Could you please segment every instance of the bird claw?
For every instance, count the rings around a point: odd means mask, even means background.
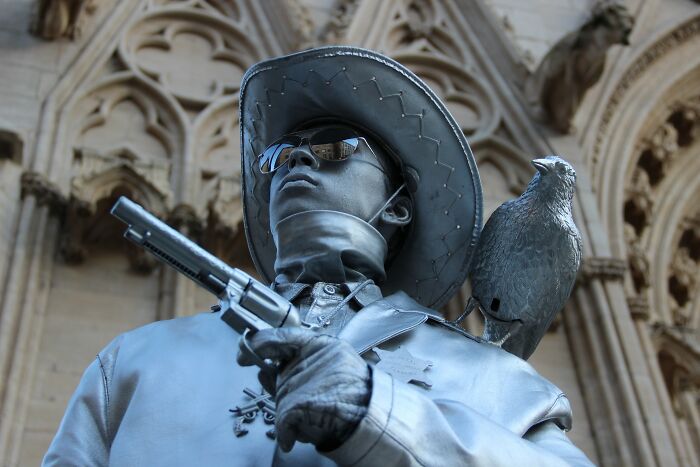
[[[510,322],[508,331],[506,332],[505,336],[500,339],[496,341],[486,341],[500,348],[504,345],[507,340],[514,335],[519,331],[523,324],[521,320],[515,320]]]

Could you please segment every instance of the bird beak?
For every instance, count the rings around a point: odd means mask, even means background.
[[[531,161],[531,164],[543,175],[547,174],[552,168],[554,164],[553,162],[547,159],[536,159]]]

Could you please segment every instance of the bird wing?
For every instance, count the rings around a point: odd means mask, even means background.
[[[534,332],[544,332],[555,316],[564,306],[574,287],[581,258],[581,237],[572,220],[557,218],[555,222],[546,225],[548,243],[537,251],[537,259],[532,261],[531,278],[529,288],[530,292],[528,306],[520,312],[526,314],[521,319],[525,322],[530,324]]]
[[[570,284],[562,301],[562,307],[572,292],[576,281],[576,277],[580,266],[582,255],[582,238],[573,220],[570,216],[565,224],[566,237],[562,237],[562,250],[568,252],[565,258],[562,258],[561,272],[562,276],[562,284]]]
[[[483,308],[488,308],[495,293],[494,285],[507,279],[504,277],[505,271],[500,260],[506,253],[507,245],[511,245],[515,240],[517,233],[511,220],[516,215],[517,205],[516,200],[511,200],[504,203],[492,213],[481,233],[478,248],[471,269],[472,294],[481,304]]]
[[[554,216],[536,216],[536,222],[527,204],[512,200],[499,207],[488,221],[482,232],[478,250],[472,270],[472,286],[473,296],[478,299],[483,308],[494,317],[506,321],[518,319],[531,324],[549,322],[556,312],[562,308],[572,289],[580,261],[581,250],[580,237],[573,223]],[[493,306],[494,298],[498,298],[497,309]]]

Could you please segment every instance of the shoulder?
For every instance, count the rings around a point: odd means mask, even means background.
[[[527,362],[494,345],[460,333],[435,321],[431,320],[418,328],[406,344],[413,352],[419,349],[426,351],[422,354],[434,362],[434,373],[447,382],[456,399],[460,399],[480,412],[522,434],[540,422],[551,420],[565,430],[571,428],[571,411],[568,399],[561,389],[542,376]]]
[[[175,355],[187,352],[197,352],[197,349],[210,349],[218,341],[232,342],[235,333],[219,319],[217,313],[200,313],[196,315],[154,322],[134,329],[119,335],[114,339],[100,352],[97,357],[103,367],[107,370],[115,364],[117,360],[142,360],[147,358],[151,360],[171,359]]]
[[[430,318],[394,345],[406,347],[413,356],[433,362],[430,372],[436,384],[430,391],[433,397],[446,397],[463,403],[522,434],[536,424],[549,420],[553,421],[563,429],[569,430],[571,423],[571,413],[568,399],[559,388],[539,374],[529,363],[446,322],[439,314],[416,303],[404,296],[400,301],[403,311],[423,312]]]

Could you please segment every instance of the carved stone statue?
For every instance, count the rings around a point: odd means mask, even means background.
[[[611,46],[618,44],[628,45],[629,36],[635,21],[624,5],[607,0],[596,3],[591,18],[577,30],[570,32],[554,45],[541,62],[528,84],[526,91],[529,99],[541,107],[552,126],[563,134],[571,131],[571,121],[586,93],[600,78],[604,70],[607,52]]]
[[[80,35],[80,21],[85,14],[91,13],[95,10],[94,0],[39,0],[38,6],[37,16],[34,27],[35,34],[47,40],[54,40],[63,37],[74,39]]]
[[[461,129],[432,90],[401,64],[373,51],[348,47],[325,47],[269,60],[253,66],[243,78],[240,101],[244,217],[247,240],[258,272],[276,294],[296,306],[301,326],[261,328],[242,339],[213,312],[153,323],[116,337],[87,369],[44,461],[44,465],[327,466],[591,465],[587,458],[563,434],[571,425],[570,405],[562,392],[521,359],[460,329],[433,310],[448,301],[464,282],[481,227],[481,187],[474,159]],[[214,283],[211,275],[193,274]],[[234,347],[243,349],[235,360]]]

